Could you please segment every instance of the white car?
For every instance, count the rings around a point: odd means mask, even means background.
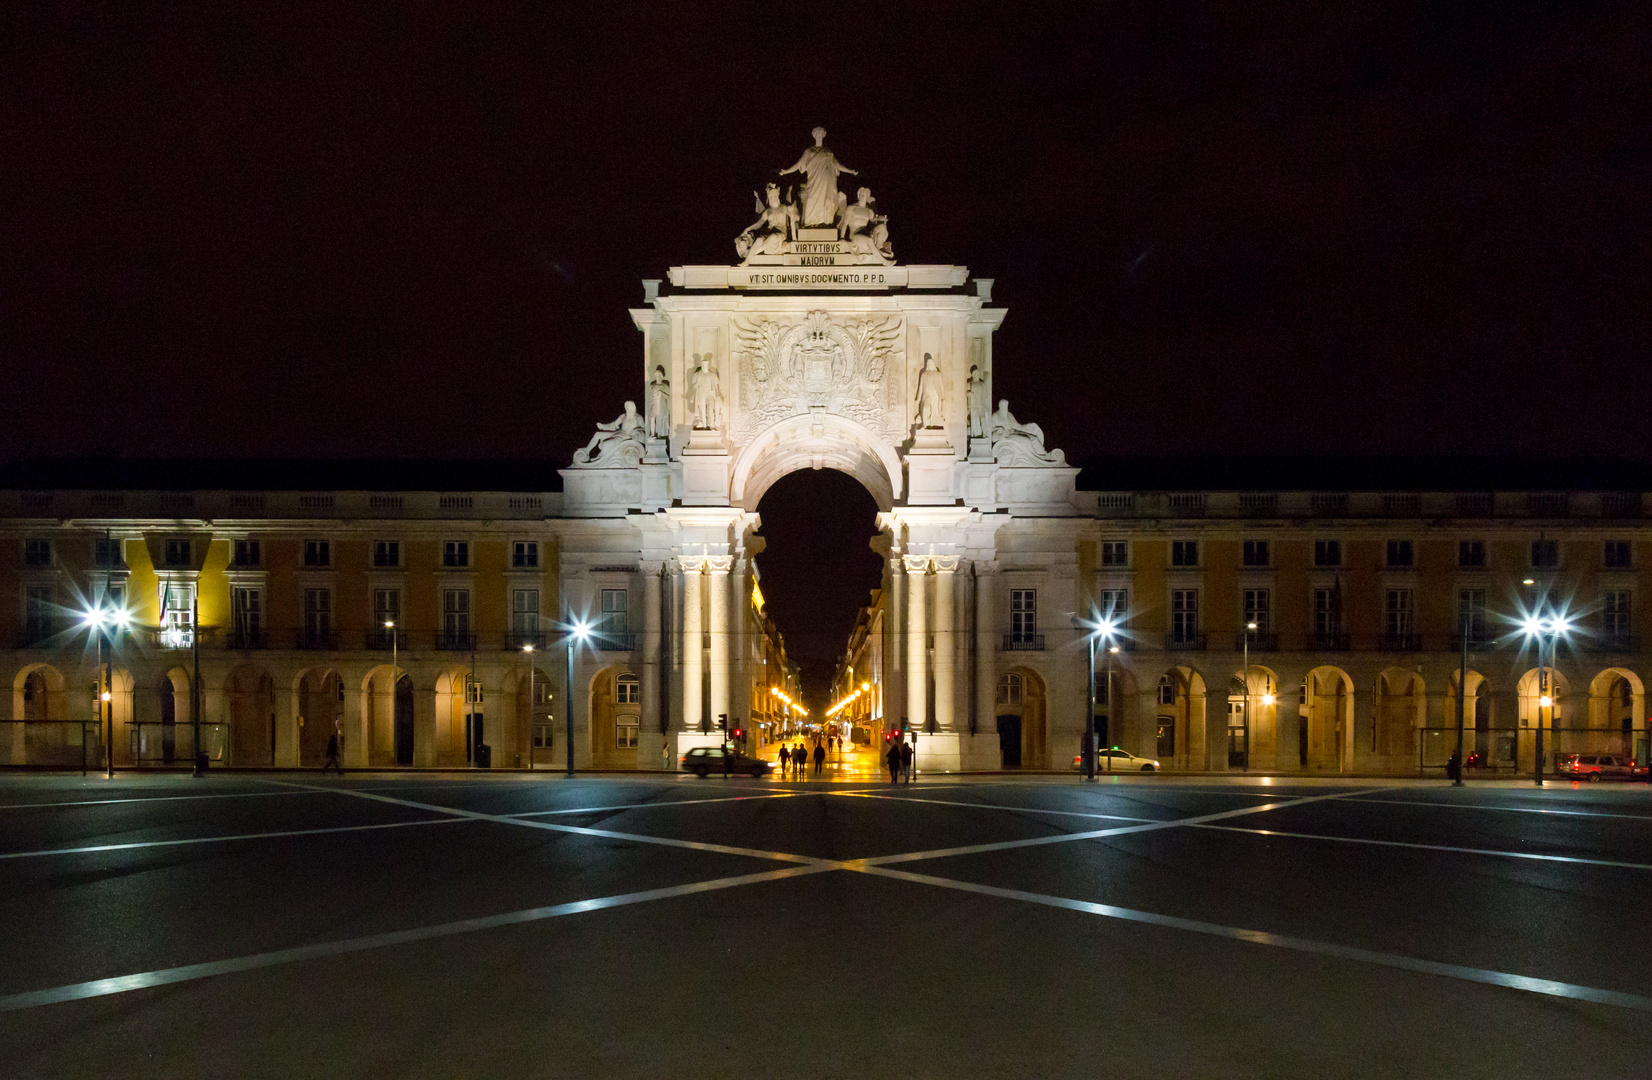
[[[1096,766],[1097,774],[1104,774],[1110,771],[1116,773],[1133,772],[1156,772],[1159,768],[1159,762],[1155,759],[1138,757],[1116,747],[1109,750],[1097,751]],[[1083,756],[1078,754],[1073,760],[1073,768],[1080,771],[1083,767]]]

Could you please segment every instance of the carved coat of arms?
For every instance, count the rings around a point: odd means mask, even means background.
[[[818,408],[852,418],[874,431],[894,439],[898,434],[899,420],[893,404],[899,388],[891,387],[887,375],[897,354],[902,328],[900,315],[835,323],[827,311],[810,311],[801,323],[784,324],[769,320],[735,322],[735,342],[739,357],[740,406],[733,434],[741,442],[777,421]]]

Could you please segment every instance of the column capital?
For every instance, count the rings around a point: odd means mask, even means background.
[[[680,569],[687,574],[700,574],[705,568],[707,556],[680,555],[677,559]]]
[[[985,576],[997,573],[1000,568],[997,560],[974,560],[973,565],[977,576]]]
[[[657,576],[666,564],[663,560],[641,560],[639,563],[639,571],[645,575],[652,576]]]
[[[923,574],[927,572],[931,556],[925,555],[903,555],[902,560],[905,571],[909,574]]]
[[[732,556],[703,556],[706,568],[713,573],[728,573],[732,567],[734,560]]]
[[[937,573],[953,574],[960,566],[960,557],[956,555],[938,555],[933,557],[934,567]]]

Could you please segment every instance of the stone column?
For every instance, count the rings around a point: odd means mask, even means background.
[[[644,730],[650,734],[659,732],[661,711],[660,672],[659,658],[661,639],[661,564],[657,562],[643,562],[640,567],[643,577],[643,632],[641,646],[642,660],[641,719]]]
[[[950,732],[957,731],[954,714],[955,671],[954,608],[954,592],[955,572],[960,559],[956,556],[936,556],[935,561],[935,644],[934,653],[935,709],[938,731]]]
[[[929,557],[908,555],[904,559],[907,583],[906,670],[906,718],[914,731],[923,731],[927,717],[927,668],[926,583]]]
[[[703,641],[701,593],[705,558],[685,556],[681,558],[684,585],[681,619],[683,646],[683,719],[685,730],[699,731],[702,724],[702,675]]]
[[[902,556],[891,553],[888,558],[888,607],[886,612],[884,629],[885,645],[882,695],[885,731],[893,730],[903,710],[904,694],[904,644],[903,629],[905,576]]]
[[[992,598],[994,593],[995,564],[978,560],[975,564],[975,631],[977,668],[974,690],[978,726],[977,735],[990,735],[996,732],[996,656]]]
[[[708,727],[715,729],[719,715],[729,713],[730,636],[728,592],[732,556],[713,556],[706,559],[709,574],[706,584],[709,591],[709,655],[710,715],[706,717]]]

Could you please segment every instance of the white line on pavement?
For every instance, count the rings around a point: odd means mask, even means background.
[[[1266,836],[1276,836],[1289,838],[1475,855],[1645,870],[1652,870],[1652,865],[1632,862],[1491,849],[1315,834],[1278,830],[1258,829],[1212,824],[1195,824],[1197,828]]]
[[[699,799],[673,800],[660,800],[637,803],[525,812],[500,816],[516,818],[527,818],[547,816],[584,814],[623,810],[748,801],[763,799],[789,798],[812,793],[804,792],[785,791],[781,792]]]
[[[1262,945],[1553,996],[1606,1004],[1641,1011],[1652,1011],[1652,997],[1381,952],[1108,905],[986,885],[864,864],[845,868],[874,875],[999,898],[1011,899],[1111,918],[1164,927]]]
[[[1516,807],[1454,802],[1399,799],[1385,799],[1349,796],[1346,801],[1390,805],[1405,805],[1496,812],[1585,817],[1618,818],[1637,820],[1652,820],[1652,815],[1615,813],[1602,811],[1588,811],[1533,807]]]
[[[855,796],[883,800],[985,809],[1012,811],[1086,818],[1135,822],[1151,822],[1159,819],[1107,814],[1042,809],[1038,808],[1013,806],[877,794],[865,792],[828,792],[827,794],[842,796]]]
[[[535,908],[228,959],[90,981],[0,997],[0,1012],[7,1012],[292,963],[543,920],[563,916],[795,877],[834,869],[831,864],[812,864]]]
[[[10,810],[137,803],[151,803],[195,800],[287,796],[307,793],[301,790],[200,794],[177,796],[158,796],[64,801],[40,803],[0,805],[0,810]]]
[[[350,826],[275,831],[193,838],[118,843],[18,852],[0,853],[0,860],[9,860],[53,856],[58,856],[174,846],[357,832],[417,826],[456,823],[467,819],[451,817],[439,817],[420,820]]]

